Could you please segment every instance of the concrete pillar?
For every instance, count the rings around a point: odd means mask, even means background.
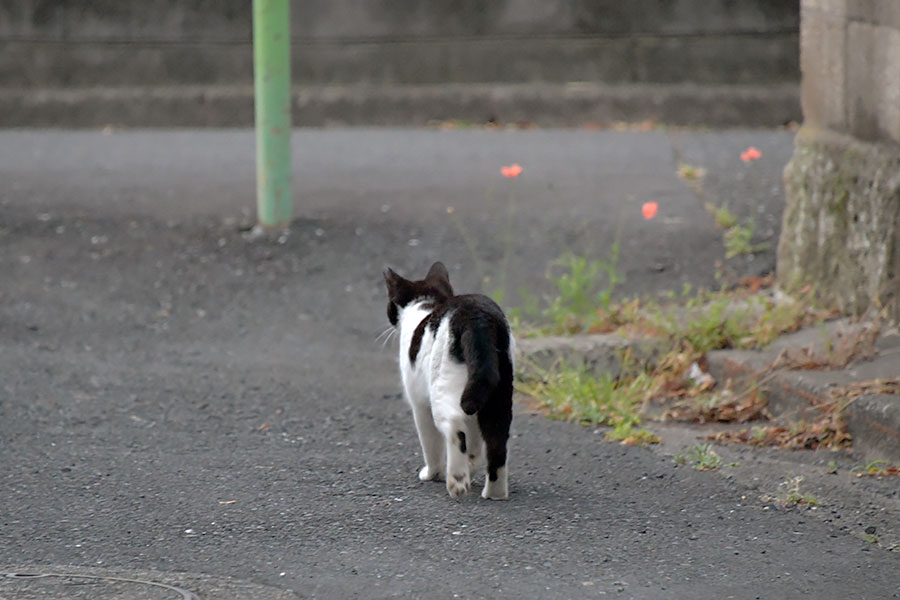
[[[900,320],[900,0],[803,0],[801,6],[801,53],[803,125],[796,139],[794,156],[785,169],[786,205],[777,260],[777,277],[781,285],[792,290],[811,284],[823,298],[849,313],[860,313],[873,305],[887,307],[892,318]]]

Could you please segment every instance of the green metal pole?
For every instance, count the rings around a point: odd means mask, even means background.
[[[259,224],[264,227],[284,227],[289,225],[292,215],[290,50],[289,0],[253,0],[253,29],[257,182],[257,204]]]

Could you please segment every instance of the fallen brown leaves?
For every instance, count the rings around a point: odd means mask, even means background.
[[[762,289],[767,289],[772,287],[774,283],[774,275],[768,275],[766,276],[745,276],[740,279],[738,283],[738,288],[745,290],[748,294],[756,294]]]
[[[766,410],[767,401],[757,388],[745,393],[737,394],[728,389],[718,392],[698,396],[677,402],[665,411],[663,418],[670,420],[702,423],[744,423],[755,420],[768,418]]]
[[[820,448],[837,449],[850,447],[852,439],[842,418],[842,411],[857,397],[867,395],[900,394],[900,379],[881,379],[869,381],[858,382],[830,389],[831,402],[818,406],[822,413],[821,418],[809,423],[799,422],[789,427],[780,425],[760,426],[738,431],[723,432],[710,436],[710,440],[723,443],[742,443],[758,446],[774,446],[784,449],[815,449]],[[857,475],[894,475],[897,470],[896,466],[862,473]]]
[[[703,423],[722,423],[733,422],[742,423],[767,417],[766,408],[767,401],[756,385],[737,392],[730,380],[718,387],[715,381],[708,373],[709,366],[705,356],[695,359],[691,352],[677,352],[665,357],[657,370],[657,384],[653,395],[664,403],[665,409],[660,417],[663,420]]]
[[[821,448],[835,449],[846,448],[851,444],[852,439],[838,413],[826,417],[811,423],[798,423],[789,428],[781,425],[761,426],[735,431],[722,432],[709,436],[708,439],[720,443],[741,443],[756,446],[772,446],[787,450],[795,450],[804,449],[813,450]]]

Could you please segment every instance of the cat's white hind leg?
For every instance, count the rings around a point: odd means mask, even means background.
[[[449,427],[446,436],[446,457],[447,471],[446,484],[447,490],[451,497],[458,498],[468,493],[471,486],[471,478],[469,461],[467,452],[468,446],[466,431],[461,422],[456,422]]]
[[[435,422],[445,441],[446,483],[447,490],[451,497],[458,498],[467,493],[471,486],[471,478],[468,454],[469,446],[468,432],[474,421],[472,417],[464,413],[460,404],[460,399],[468,377],[466,366],[453,360],[448,354],[434,364],[434,376],[430,389],[432,410],[435,418]]]
[[[419,403],[411,402],[415,423],[425,462],[418,474],[418,478],[422,481],[429,481],[442,477],[444,470],[444,437],[435,425],[430,405],[426,403]]]
[[[469,459],[469,439],[467,435],[468,428],[466,415],[459,409],[453,410],[448,408],[446,403],[442,404],[438,403],[434,407],[437,424],[445,443],[446,487],[450,497],[458,498],[466,494],[471,486],[471,479]]]

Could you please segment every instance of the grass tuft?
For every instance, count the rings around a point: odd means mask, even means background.
[[[751,218],[741,225],[736,214],[730,211],[725,205],[718,207],[711,203],[706,203],[705,208],[713,217],[717,227],[724,230],[723,239],[726,250],[726,258],[731,258],[740,255],[747,255],[768,249],[768,244],[753,244],[752,239],[755,233],[755,223]]]
[[[639,376],[628,380],[617,380],[605,374],[597,377],[589,373],[585,367],[574,368],[563,364],[552,371],[531,374],[517,382],[517,390],[538,400],[552,418],[590,425],[606,425],[614,428],[607,438],[631,445],[643,445],[659,442],[659,438],[648,431],[640,428],[642,420],[639,410],[651,383],[649,378]]]
[[[774,502],[784,508],[788,508],[800,506],[816,507],[822,505],[821,501],[811,494],[807,493],[801,491],[800,487],[803,480],[803,476],[794,476],[779,484],[779,489],[775,496],[769,496],[764,499]]]
[[[710,444],[696,444],[684,454],[678,454],[673,457],[676,464],[688,466],[700,471],[709,470],[717,470],[722,464],[722,459],[712,448]]]

